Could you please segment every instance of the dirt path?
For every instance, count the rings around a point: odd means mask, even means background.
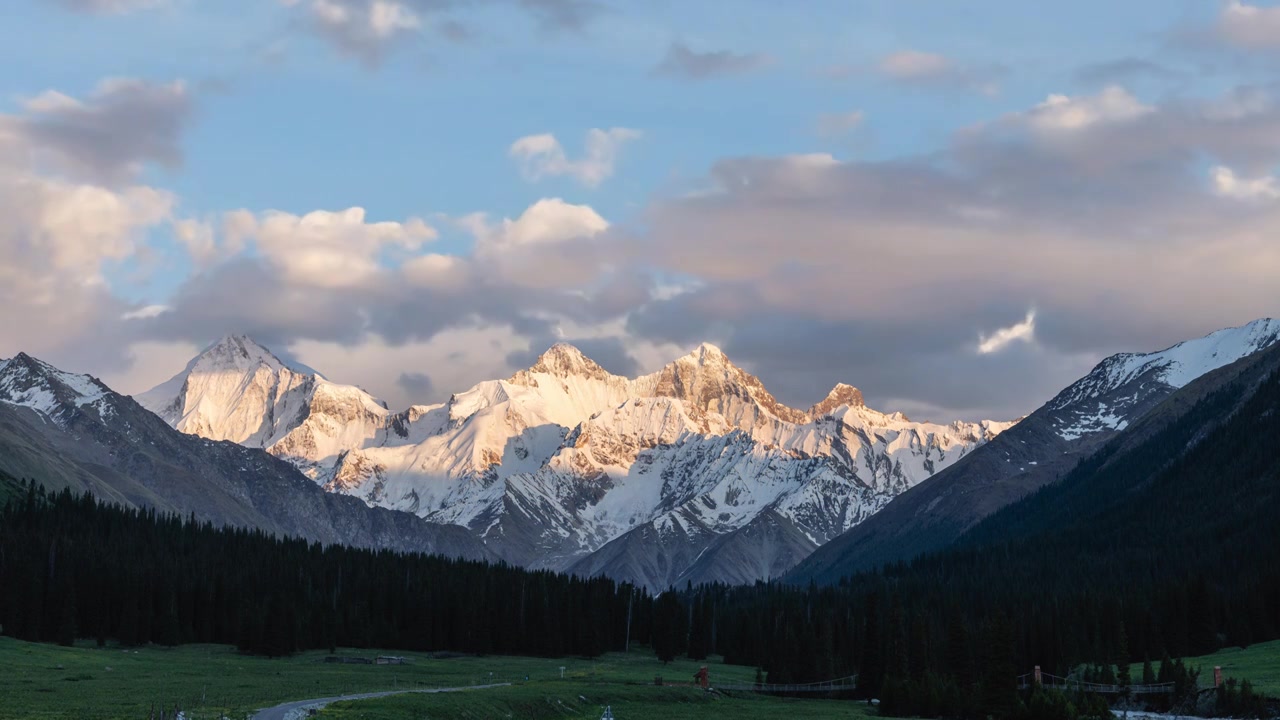
[[[403,694],[420,693],[458,692],[508,686],[511,683],[495,683],[495,684],[429,689],[420,689],[353,694],[288,702],[273,707],[260,710],[252,716],[254,720],[294,720],[307,717],[307,710],[323,708],[331,703],[348,700],[370,699]]]

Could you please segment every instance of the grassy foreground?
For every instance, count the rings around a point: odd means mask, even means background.
[[[1212,683],[1214,666],[1222,666],[1224,677],[1250,681],[1258,692],[1274,698],[1280,697],[1280,640],[1252,645],[1248,648],[1227,648],[1210,655],[1184,659],[1188,666],[1201,668],[1200,681],[1202,686]],[[1135,664],[1130,671],[1137,682],[1142,678],[1142,664]],[[1153,666],[1158,670],[1159,662],[1153,662]]]
[[[568,680],[531,683],[470,693],[403,695],[367,700],[337,703],[321,711],[320,717],[329,720],[475,720],[491,718],[508,718],[524,720],[598,719],[607,705],[618,720],[772,720],[780,717],[789,720],[821,720],[865,717],[870,713],[864,704],[850,701],[776,698],[744,692],[709,694],[696,688],[606,684]]]
[[[340,665],[321,662],[328,652],[310,652],[284,659],[246,657],[227,646],[195,645],[172,648],[65,647],[27,643],[0,636],[0,719],[82,718],[96,720],[146,717],[151,709],[182,707],[191,720],[220,717],[242,718],[251,710],[284,702],[347,693],[413,688],[450,687],[505,681],[520,683],[516,687],[453,695],[419,695],[366,701],[331,710],[331,717],[540,718],[541,707],[574,707],[575,715],[561,709],[556,717],[600,717],[597,701],[628,709],[625,717],[680,718],[685,711],[705,717],[777,717],[781,712],[799,719],[849,717],[862,711],[855,702],[789,701],[738,694],[727,700],[709,700],[697,689],[654,687],[655,674],[673,682],[690,682],[700,663],[684,660],[663,667],[648,650],[610,654],[598,659],[563,658],[469,657],[438,659],[397,651],[412,663],[404,666]],[[715,660],[708,663],[713,682],[752,682],[755,668],[725,665]],[[382,653],[366,650],[339,650],[340,655],[372,657]]]

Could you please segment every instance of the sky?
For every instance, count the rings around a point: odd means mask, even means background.
[[[1019,417],[1030,412],[1110,353],[1150,351],[1280,311],[1280,7],[1261,0],[1004,1],[825,0],[9,0],[0,17],[0,358],[23,351],[133,394],[165,381],[220,335],[241,332],[342,382],[360,385],[395,407],[437,400],[526,366],[552,342],[570,341],[613,373],[651,372],[703,342],[715,343],[789,405],[808,408],[840,381],[860,387],[872,408],[935,420]]]

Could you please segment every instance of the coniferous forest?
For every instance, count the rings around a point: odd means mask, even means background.
[[[643,595],[607,579],[585,580],[470,561],[314,544],[243,529],[218,528],[190,519],[112,506],[66,492],[50,496],[30,484],[0,515],[0,621],[6,634],[25,640],[69,643],[76,638],[171,645],[195,642],[231,643],[248,652],[272,655],[339,646],[558,656],[567,654],[591,656],[624,646],[630,597]],[[633,603],[632,633],[644,633],[646,602]]]
[[[1111,445],[1054,485],[987,519],[946,552],[849,578],[836,586],[689,587],[653,598],[607,579],[586,580],[498,565],[319,545],[112,506],[65,492],[49,496],[28,483],[0,515],[0,617],[5,633],[22,639],[63,642],[85,637],[126,643],[229,642],[248,652],[278,655],[301,649],[345,646],[541,655],[596,655],[635,642],[649,642],[660,657],[722,655],[731,663],[760,666],[771,683],[807,682],[858,674],[859,695],[882,698],[886,714],[1015,717],[1030,711],[1016,691],[1016,677],[1036,665],[1061,676],[1082,665],[1126,668],[1130,662],[1155,661],[1161,677],[1192,687],[1189,669],[1171,659],[1280,637],[1280,525],[1273,521],[1280,494],[1280,456],[1266,439],[1280,436],[1280,375],[1273,374],[1257,387],[1230,386],[1200,400],[1189,413],[1140,442]],[[1057,716],[1055,700],[1040,698],[1040,712]]]

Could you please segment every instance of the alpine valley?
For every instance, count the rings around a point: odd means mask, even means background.
[[[292,464],[329,492],[357,497],[371,506],[406,511],[433,523],[465,527],[496,556],[516,565],[610,576],[656,590],[688,582],[742,583],[778,577],[820,546],[872,516],[898,495],[973,452],[1013,424],[1002,422],[933,424],[867,408],[858,389],[841,383],[808,411],[783,406],[756,378],[732,363],[717,347],[705,344],[653,374],[632,379],[611,374],[570,345],[557,344],[509,379],[485,381],[438,404],[394,412],[359,388],[332,383],[314,370],[284,360],[245,336],[230,336],[209,347],[173,378],[137,399],[180,431],[260,449]]]
[[[337,383],[242,336],[228,336],[208,347],[171,379],[134,399],[116,394],[95,378],[67,373],[23,354],[0,363],[0,471],[131,505],[194,514],[200,519],[364,547],[417,550],[627,581],[656,592],[688,583],[741,584],[770,579],[830,583],[855,572],[947,547],[982,519],[1059,478],[1112,439],[1138,428],[1198,379],[1280,342],[1280,321],[1263,319],[1152,353],[1113,355],[1025,419],[1012,422],[921,422],[869,409],[858,389],[842,383],[807,411],[788,407],[716,347],[706,344],[649,375],[631,378],[611,374],[570,345],[559,343],[507,379],[485,381],[440,403],[395,411],[360,388]]]

